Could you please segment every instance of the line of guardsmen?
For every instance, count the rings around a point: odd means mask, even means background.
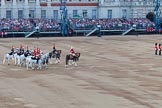
[[[155,43],[155,55],[161,55],[162,48],[161,44]]]

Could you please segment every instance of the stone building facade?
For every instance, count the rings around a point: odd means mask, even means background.
[[[66,0],[66,4],[68,11],[68,18],[79,17],[98,18],[144,18],[148,12],[153,12],[154,10],[154,5],[153,0]],[[60,0],[0,0],[0,18],[48,18],[53,18],[51,19],[59,20],[61,16],[60,13]]]

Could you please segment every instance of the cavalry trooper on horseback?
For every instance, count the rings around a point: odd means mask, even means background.
[[[37,63],[38,65],[38,62],[41,56],[41,52],[39,48],[35,48],[34,50],[32,59],[37,60],[36,64]]]
[[[76,55],[73,47],[71,45],[70,51],[70,55],[72,55],[73,59],[73,61],[76,61]]]
[[[53,48],[53,54],[56,54],[56,48],[54,43]]]
[[[20,56],[20,55],[24,54],[24,47],[21,45],[20,44],[20,48],[17,54]]]
[[[54,43],[53,48],[52,54],[53,52],[52,56],[54,59],[54,57],[58,58],[58,52]]]
[[[31,55],[31,53],[29,49],[28,50],[28,45],[27,48],[25,52],[24,53],[24,54],[26,57],[30,55]]]
[[[72,63],[72,65],[77,66],[76,60],[77,61],[78,61],[80,56],[80,53],[76,52],[75,51],[73,47],[71,45],[70,52],[70,53],[66,55],[66,63],[65,67],[69,65],[69,60],[70,60],[74,61]]]
[[[8,54],[11,55],[14,53],[14,46],[12,44],[11,52]]]

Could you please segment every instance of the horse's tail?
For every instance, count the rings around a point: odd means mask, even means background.
[[[6,55],[5,57],[4,55],[3,64],[5,64],[6,59]]]
[[[66,65],[68,65],[69,57],[69,55],[66,55]]]
[[[76,61],[78,61],[80,57],[80,53],[77,53]]]

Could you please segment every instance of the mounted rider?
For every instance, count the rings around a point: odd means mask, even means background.
[[[31,58],[37,60],[37,64],[41,56],[41,50],[39,48],[35,48],[33,54],[34,57]]]
[[[70,50],[70,54],[74,56],[75,56],[75,52],[73,47],[71,46]]]
[[[25,56],[31,55],[31,53],[29,49],[28,50],[28,46],[25,48],[27,48],[24,54],[25,54]]]
[[[73,46],[71,46],[70,51],[70,55],[72,55],[73,59],[73,61],[76,61],[76,56]]]
[[[28,48],[28,45],[26,51],[29,55],[30,52]]]
[[[24,49],[22,45],[21,44],[17,54],[20,56],[20,55],[24,54]]]
[[[56,54],[57,52],[55,45],[54,43],[53,48],[53,54]]]
[[[24,48],[21,44],[20,46],[20,51],[21,55],[24,54]]]
[[[14,46],[12,44],[11,52],[8,54],[11,55],[14,53]]]

